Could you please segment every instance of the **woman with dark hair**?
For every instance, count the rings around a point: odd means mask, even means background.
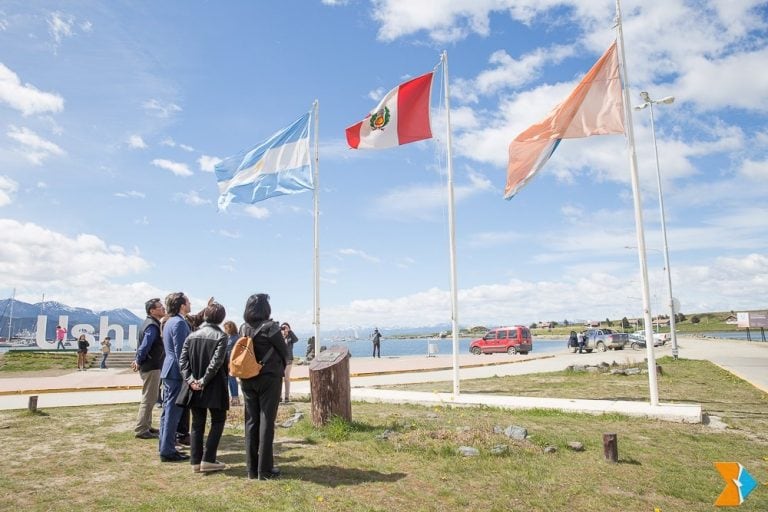
[[[86,338],[85,334],[81,334],[77,341],[77,352],[78,360],[77,362],[79,371],[86,371],[86,361],[89,344]]]
[[[225,359],[228,338],[219,326],[226,316],[226,311],[222,305],[214,302],[208,305],[203,312],[203,324],[188,336],[183,345],[179,361],[181,374],[188,388],[180,392],[176,405],[188,405],[191,411],[192,420],[190,442],[191,456],[190,460],[194,472],[208,472],[224,470],[228,466],[216,460],[217,450],[224,428],[229,402],[227,387],[228,369]],[[211,426],[204,446],[203,441],[207,412],[211,417]]]
[[[228,336],[226,359],[227,365],[230,358],[232,348],[239,338],[237,326],[233,321],[227,320],[223,325],[223,329]],[[236,377],[229,375],[228,379],[231,405],[236,406],[240,405],[238,385]]]
[[[280,396],[285,365],[288,358],[287,348],[278,323],[271,320],[271,308],[268,294],[254,294],[247,299],[244,315],[245,323],[240,326],[240,335],[252,337],[256,359],[262,363],[263,367],[257,376],[250,379],[240,379],[245,405],[245,437],[246,459],[249,478],[262,480],[276,478],[281,473],[274,465],[273,450],[274,428]]]

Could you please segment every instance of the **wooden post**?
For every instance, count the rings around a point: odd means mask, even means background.
[[[28,402],[28,410],[33,413],[37,412],[37,410],[38,396],[30,396]]]
[[[334,416],[338,416],[347,421],[351,421],[351,388],[349,366],[349,351],[347,347],[339,345],[333,345],[327,350],[317,353],[309,368],[312,422],[314,426],[321,426],[325,424]]]
[[[618,457],[617,434],[613,433],[604,433],[603,438],[604,451],[605,459],[609,462],[618,463]]]

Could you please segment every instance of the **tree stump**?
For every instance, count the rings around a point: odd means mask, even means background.
[[[309,366],[309,373],[311,396],[311,411],[313,426],[323,426],[334,416],[338,416],[347,421],[351,421],[351,388],[349,366],[349,351],[347,347],[339,345],[333,345],[327,350],[317,353],[315,358]]]
[[[617,434],[613,433],[604,433],[603,436],[604,454],[607,461],[614,463],[618,463],[618,453],[617,438]]]
[[[28,410],[33,413],[37,412],[38,396],[34,395],[29,397],[28,404]]]

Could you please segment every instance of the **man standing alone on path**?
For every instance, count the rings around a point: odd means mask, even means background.
[[[66,329],[62,328],[63,327],[57,324],[56,330],[57,350],[61,349],[61,351],[65,349],[64,341],[66,336]]]
[[[190,301],[182,292],[169,294],[166,298],[166,310],[169,317],[164,326],[162,335],[165,352],[165,357],[161,372],[161,378],[163,382],[163,411],[161,417],[159,450],[161,462],[177,462],[188,460],[189,456],[176,451],[176,431],[183,412],[183,408],[175,404],[182,387],[182,376],[180,370],[179,359],[184,342],[190,333],[190,327],[184,317],[190,313],[191,308]]]
[[[372,335],[373,347],[373,358],[377,357],[377,352],[380,359],[380,345],[381,335],[378,329],[379,328],[375,328]]]
[[[161,369],[164,361],[164,351],[159,321],[165,314],[165,308],[160,298],[149,299],[145,304],[146,318],[138,332],[138,346],[135,359],[130,366],[135,371],[139,371],[143,383],[141,400],[136,425],[134,429],[135,437],[141,439],[149,439],[158,438],[159,430],[152,428],[152,410],[159,394]]]

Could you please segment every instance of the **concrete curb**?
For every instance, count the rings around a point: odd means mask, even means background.
[[[58,388],[49,388],[21,389],[0,391],[0,396],[33,395],[37,394],[58,393],[87,392],[116,390],[114,391],[127,390],[142,390],[142,385],[117,385],[113,386],[93,386]],[[452,370],[453,366],[440,366],[442,367],[398,370],[387,370],[371,372],[362,372],[350,373],[350,378],[363,377],[368,377],[399,374],[433,372]],[[461,365],[461,369],[477,368],[522,363],[530,361],[554,358],[554,354],[515,361],[505,361],[469,364]],[[290,382],[297,382],[308,381],[310,377],[292,377]]]

